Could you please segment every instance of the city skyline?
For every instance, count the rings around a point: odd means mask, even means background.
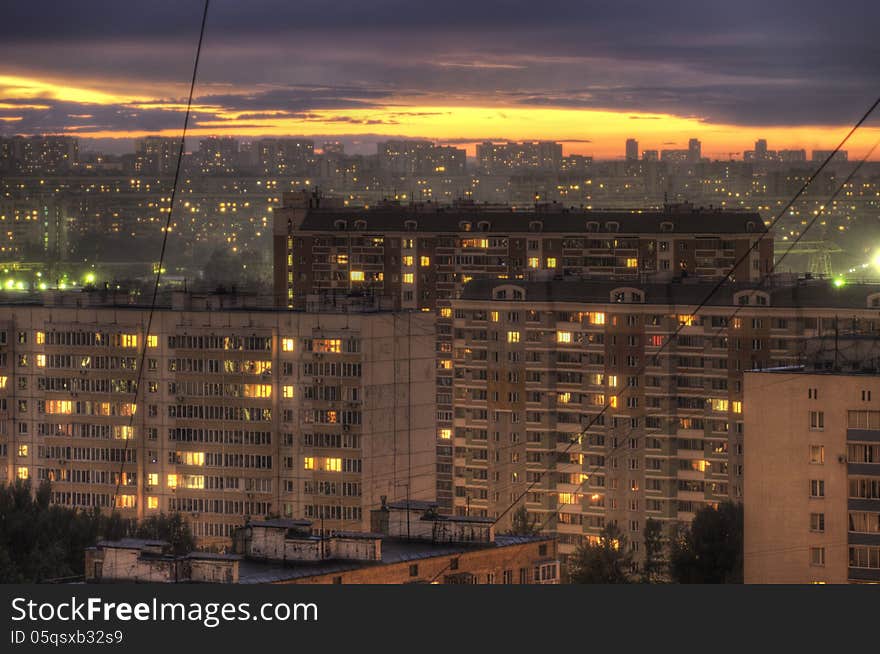
[[[216,2],[209,21],[190,132],[193,138],[216,134],[241,137],[282,136],[359,139],[422,138],[465,146],[471,157],[478,141],[556,140],[571,153],[620,159],[625,138],[637,138],[644,149],[683,148],[693,136],[706,143],[706,156],[719,159],[745,150],[760,137],[780,148],[831,149],[870,102],[878,74],[867,65],[876,50],[867,29],[854,28],[817,3],[806,3],[798,16],[765,7],[695,7],[672,22],[660,9],[643,8],[663,29],[648,29],[626,16],[634,8],[551,6],[539,16],[522,20],[529,11],[524,3],[463,9],[457,2],[428,12],[418,8],[402,13],[394,2],[363,8],[348,6],[328,17],[308,2],[293,19],[276,2],[261,3],[262,11],[246,11],[227,2]],[[38,2],[16,8],[2,35],[13,46],[0,71],[0,130],[3,134],[61,132],[96,140],[96,148],[144,135],[179,136],[199,9],[167,3],[146,11],[91,2],[69,15],[55,11],[47,22]],[[876,123],[866,125],[848,145],[853,157],[861,157],[878,135]],[[864,5],[865,26],[876,8]]]

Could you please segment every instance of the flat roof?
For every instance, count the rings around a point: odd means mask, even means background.
[[[769,307],[799,307],[868,309],[868,295],[880,292],[880,283],[866,283],[850,282],[838,288],[830,279],[807,279],[760,285],[755,282],[725,282],[716,291],[719,281],[694,277],[664,283],[654,282],[640,282],[635,279],[583,279],[567,278],[542,281],[488,278],[474,278],[463,289],[461,299],[484,302],[494,298],[494,289],[506,286],[521,287],[525,292],[524,302],[558,302],[610,304],[612,290],[627,288],[635,289],[644,293],[644,301],[634,305],[679,305],[692,306],[700,304],[715,290],[708,304],[712,306],[734,306],[734,295],[743,291],[760,291],[769,294]]]
[[[603,234],[631,235],[642,234],[663,234],[671,236],[682,234],[718,234],[763,233],[767,229],[759,214],[753,212],[690,208],[672,208],[668,210],[590,211],[550,208],[537,211],[484,211],[437,206],[433,207],[380,207],[372,209],[309,209],[299,227],[299,231],[338,231],[335,226],[336,221],[343,220],[349,222],[348,227],[353,228],[353,221],[366,221],[364,229],[349,229],[358,232],[407,232],[407,221],[416,221],[415,232],[433,232],[462,233],[460,222],[473,224],[470,232],[476,236],[482,233],[569,233],[578,235]],[[476,226],[481,222],[490,223],[487,231],[479,231]],[[536,232],[529,225],[537,220],[542,228]],[[596,229],[588,231],[587,222],[599,223]],[[605,223],[617,223],[617,229]],[[664,223],[671,223],[671,227],[660,227]]]
[[[432,558],[450,556],[478,550],[507,547],[555,540],[550,536],[519,536],[503,535],[496,538],[494,543],[459,544],[455,543],[434,543],[387,538],[382,538],[381,561],[330,560],[318,562],[289,562],[283,564],[276,562],[243,559],[239,566],[239,583],[250,584],[278,582],[344,572],[370,567],[417,561]]]

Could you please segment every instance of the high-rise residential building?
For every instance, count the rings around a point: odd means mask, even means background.
[[[639,157],[639,148],[638,141],[632,138],[626,139],[625,152],[625,159],[628,161],[637,161]]]
[[[688,146],[688,163],[698,163],[702,160],[701,143],[697,138],[690,138]]]
[[[436,145],[429,141],[396,140],[377,143],[379,171],[384,173],[397,176],[414,175],[433,175],[437,174],[458,175],[464,174],[466,161],[466,151],[458,148]]]
[[[876,358],[852,360],[853,343],[844,341],[839,357],[858,364],[847,369],[811,367],[745,373],[744,401],[749,410],[745,413],[744,508],[745,517],[744,576],[745,583],[880,583],[880,411],[875,403],[880,397],[880,381]],[[829,353],[834,351],[834,343],[829,339]]]
[[[643,551],[642,535],[647,518],[659,520],[668,531],[677,523],[690,521],[699,509],[727,500],[744,501],[744,449],[748,453],[750,439],[772,441],[778,432],[761,427],[764,420],[784,422],[793,416],[773,402],[780,390],[762,389],[757,412],[742,391],[744,371],[795,365],[803,359],[812,338],[849,332],[877,338],[880,328],[876,315],[880,286],[852,284],[839,288],[827,281],[805,280],[760,286],[738,283],[721,286],[703,280],[663,284],[620,280],[556,282],[473,280],[453,304],[454,511],[459,514],[494,518],[500,531],[509,527],[514,511],[522,507],[559,540],[560,554],[569,555],[585,539],[594,540],[604,526],[613,521],[622,529],[638,559]],[[807,491],[808,478],[792,467],[792,483],[783,490],[764,470],[753,473],[767,485],[766,503],[778,503],[780,515],[789,508],[781,494]],[[842,451],[826,447],[834,462]],[[797,526],[806,525],[807,516],[796,517]],[[749,435],[752,424],[760,431]]]
[[[654,162],[659,161],[659,152],[656,150],[643,150],[642,157],[643,161]]]
[[[351,297],[371,296],[390,308],[434,313],[437,317],[437,410],[438,502],[447,510],[452,505],[452,404],[453,352],[452,303],[469,280],[484,276],[498,279],[612,277],[634,283],[645,278],[668,280],[682,276],[718,279],[725,275],[740,257],[753,250],[734,273],[737,280],[758,280],[772,265],[772,239],[766,237],[764,224],[756,214],[695,210],[691,207],[669,207],[663,212],[586,212],[543,209],[535,212],[488,211],[472,207],[422,210],[415,207],[388,206],[365,210],[321,206],[319,197],[285,193],[283,207],[274,212],[274,281],[276,305],[296,309],[344,304]]]
[[[26,175],[49,175],[70,173],[75,167],[79,158],[78,139],[70,136],[48,135],[36,135],[30,137],[18,136],[0,139],[0,171]]]
[[[305,139],[294,139],[282,138],[280,139],[263,139],[255,142],[256,156],[260,174],[271,175],[289,176],[306,175],[315,163],[314,150],[314,141]]]
[[[144,333],[149,309],[121,297],[99,293],[47,294],[45,303],[0,304],[0,480],[50,481],[55,504],[86,509],[116,507],[124,517],[143,517],[179,510],[189,521],[200,544],[226,544],[234,529],[249,519],[272,515],[321,521],[327,529],[369,530],[370,511],[387,499],[433,499],[435,492],[435,326],[433,315],[379,311],[336,313],[277,311],[236,296],[175,294],[171,305],[156,309],[149,334]],[[145,342],[144,370],[137,369]]]
[[[540,142],[506,143],[499,144],[486,142],[476,145],[476,154],[478,167],[481,172],[492,175],[508,175],[512,173],[535,171],[557,171],[560,167],[562,160],[562,145],[555,142],[544,141]]]
[[[835,163],[842,163],[848,161],[848,151],[844,150],[838,150],[832,155],[832,150],[813,150],[811,160],[815,163],[819,163],[825,161],[828,157],[832,157],[831,161]]]
[[[200,141],[199,148],[197,156],[201,172],[205,174],[220,175],[228,175],[236,172],[236,167],[239,150],[239,142],[231,137],[209,137]]]
[[[176,166],[180,145],[180,139],[151,136],[135,140],[134,172],[138,174],[151,175],[173,175]]]

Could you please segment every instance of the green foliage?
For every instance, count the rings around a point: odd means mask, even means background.
[[[537,534],[540,530],[540,526],[536,517],[532,517],[524,506],[520,506],[513,514],[511,528],[508,533],[511,535],[524,536],[529,536]]]
[[[591,584],[613,584],[630,583],[629,571],[632,565],[632,556],[627,547],[627,539],[616,525],[608,524],[601,532],[598,543],[594,544],[586,542],[579,546],[575,553],[568,560],[569,576],[572,583]]]
[[[670,545],[670,573],[674,581],[681,583],[743,583],[743,506],[726,501],[717,508],[707,507],[697,513],[690,527],[680,530]]]
[[[648,518],[645,523],[644,534],[644,541],[645,555],[642,568],[642,581],[645,583],[655,583],[660,581],[664,566],[663,557],[663,553],[664,545],[663,540],[662,523],[652,518]]]
[[[17,480],[13,483],[0,487],[0,583],[34,583],[83,575],[84,568],[84,550],[102,540],[115,540],[128,536],[137,536],[169,540],[175,553],[190,551],[193,546],[192,534],[180,515],[159,516],[146,521],[139,526],[115,513],[104,515],[99,510],[85,511],[50,504],[51,488],[47,481],[33,491],[30,481]]]

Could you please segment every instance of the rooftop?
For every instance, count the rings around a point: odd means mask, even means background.
[[[523,302],[611,303],[611,293],[617,289],[635,289],[645,294],[641,304],[695,306],[703,302],[718,285],[718,281],[692,278],[665,283],[644,283],[634,280],[570,279],[539,281],[476,278],[467,284],[462,293],[462,300],[484,301],[493,299],[495,288],[514,286],[525,290]],[[869,296],[880,292],[880,283],[848,283],[840,287],[826,279],[800,279],[761,285],[753,282],[726,282],[714,292],[708,304],[712,306],[735,306],[734,295],[743,291],[764,291],[769,297],[767,307],[803,307],[857,309],[867,309]]]
[[[764,223],[758,214],[753,212],[671,207],[664,211],[589,211],[574,209],[550,208],[538,211],[477,211],[437,206],[427,207],[381,207],[373,209],[310,209],[297,229],[304,231],[337,231],[336,221],[346,221],[346,229],[365,232],[398,232],[405,231],[458,233],[469,231],[476,235],[482,232],[497,233],[532,233],[536,232],[590,234],[658,234],[662,233],[732,234],[767,231]],[[354,221],[365,221],[365,227],[356,226]],[[463,228],[461,223],[469,223],[470,229]]]
[[[495,537],[494,543],[469,544],[434,544],[429,542],[409,541],[383,537],[381,550],[382,554],[381,561],[327,560],[319,562],[307,562],[282,564],[252,560],[241,560],[239,567],[239,584],[270,583],[315,576],[346,572],[360,568],[416,561],[436,557],[450,556],[480,549],[498,548],[543,541],[552,541],[553,537],[543,536],[510,536],[503,535]]]

